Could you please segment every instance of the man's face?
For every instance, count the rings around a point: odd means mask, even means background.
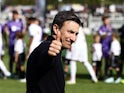
[[[13,18],[14,20],[18,19],[19,14],[18,16],[18,14],[13,14]]]
[[[63,48],[67,48],[67,49],[71,48],[72,43],[75,41],[76,41],[77,36],[79,29],[79,24],[73,21],[66,21],[65,23],[64,21],[63,27],[62,25],[61,29],[59,29],[61,33],[61,38],[62,46]]]
[[[104,21],[105,26],[106,25],[110,24],[110,22],[109,18],[106,18]]]

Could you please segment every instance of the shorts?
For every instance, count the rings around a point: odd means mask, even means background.
[[[70,64],[70,60],[65,58],[66,57],[62,57],[62,61],[65,65],[69,65]]]
[[[85,43],[81,43],[83,44],[77,47],[78,48],[73,49],[72,54],[72,60],[76,60],[81,62],[85,62],[88,61],[88,57],[87,44]]]
[[[71,59],[72,51],[71,51],[68,49],[66,50],[65,59],[69,59],[67,60]]]
[[[92,65],[98,67],[96,68],[100,68],[102,65],[102,61],[92,61]]]
[[[69,65],[70,64],[70,60],[69,59],[65,59],[64,63],[67,65]]]
[[[113,56],[111,60],[111,62],[110,66],[114,68],[119,68],[120,66],[120,57],[118,56]]]
[[[19,66],[24,65],[25,61],[25,53],[21,53],[20,55],[19,53],[18,61],[18,65],[21,65]]]

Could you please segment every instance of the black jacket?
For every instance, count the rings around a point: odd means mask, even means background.
[[[27,64],[26,77],[27,82],[26,85],[27,83],[27,88],[26,93],[65,93],[64,88],[65,86],[64,73],[61,61],[61,54],[60,52],[57,56],[53,57],[55,56],[50,56],[48,55],[48,51],[50,44],[53,39],[52,37],[49,37],[46,41],[42,42],[31,54],[29,57]]]

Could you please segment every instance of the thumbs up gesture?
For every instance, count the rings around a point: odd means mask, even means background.
[[[60,53],[62,45],[62,43],[60,41],[61,34],[59,30],[56,35],[56,39],[52,41],[52,43],[50,45],[48,52],[49,55],[54,56],[55,56],[59,53]]]

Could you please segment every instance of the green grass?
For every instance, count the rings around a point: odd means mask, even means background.
[[[78,66],[77,73],[77,79],[76,81],[78,82],[74,85],[66,85],[66,93],[123,93],[124,91],[124,85],[122,84],[113,84],[115,83],[111,84],[107,84],[102,81],[100,81],[97,83],[93,83],[90,78],[90,76],[86,69],[85,69],[84,65],[80,64],[82,63],[77,63],[77,68]]]
[[[77,63],[77,83],[74,85],[66,85],[65,89],[66,93],[123,93],[124,91],[124,85],[122,84],[107,84],[102,81],[100,81],[97,83],[93,83],[90,78],[90,76],[88,72],[85,68],[84,65],[78,62]],[[25,93],[26,89],[26,85],[25,83],[21,83],[17,80],[10,79],[4,80],[0,78],[0,93]],[[89,48],[93,40],[92,41],[92,36],[87,36],[88,48]],[[8,68],[8,57],[9,56],[5,55],[4,60],[5,63]],[[91,63],[91,55],[89,52],[89,60]]]
[[[26,84],[25,83],[21,83],[17,80],[8,79],[6,80],[0,79],[0,93],[27,93],[25,92],[26,90]]]

